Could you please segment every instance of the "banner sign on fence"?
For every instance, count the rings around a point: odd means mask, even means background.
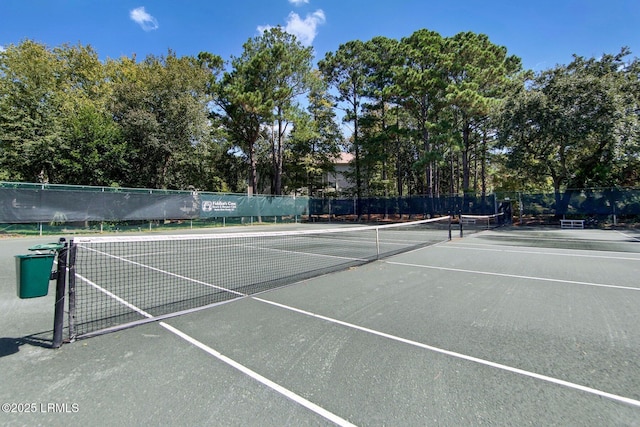
[[[231,217],[249,217],[272,216],[298,216],[307,214],[309,199],[305,197],[298,198],[292,197],[254,195],[254,196],[219,194],[221,195],[209,194],[200,194],[201,207],[200,218]]]

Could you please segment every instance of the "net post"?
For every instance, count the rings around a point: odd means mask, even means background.
[[[69,246],[69,263],[68,267],[69,275],[68,303],[69,313],[69,339],[71,343],[76,340],[76,327],[75,323],[76,311],[76,262],[77,246],[72,239]]]
[[[452,218],[450,210],[448,213],[448,219],[449,217],[448,224],[448,240],[452,240]]]
[[[375,228],[376,234],[376,250],[377,254],[376,259],[380,259],[380,250],[379,231],[379,227],[377,227]]]
[[[463,238],[463,227],[462,214],[460,210],[459,212],[459,217],[458,215],[459,221],[459,226],[460,238]]]
[[[59,243],[63,244],[62,248],[58,250],[57,259],[58,257],[57,270],[55,273],[56,281],[56,292],[54,314],[54,322],[52,346],[54,348],[58,348],[62,345],[64,326],[64,311],[65,303],[66,283],[68,246],[64,238],[60,238]]]

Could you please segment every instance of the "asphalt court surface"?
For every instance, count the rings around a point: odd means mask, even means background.
[[[3,241],[0,296],[0,403],[4,404],[0,419],[2,425],[84,425],[99,422],[104,425],[363,425],[521,425],[640,426],[640,258],[640,232],[607,230],[523,230],[513,227],[476,234],[238,300],[206,310],[70,344],[54,351],[46,347],[52,321],[53,296],[35,300],[17,300],[12,256],[34,244],[34,238]],[[3,411],[8,402],[16,411]]]

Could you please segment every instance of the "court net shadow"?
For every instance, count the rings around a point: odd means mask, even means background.
[[[21,346],[28,345],[45,348],[53,348],[53,340],[52,342],[53,331],[46,331],[21,337],[0,337],[0,358],[14,354],[19,352]]]

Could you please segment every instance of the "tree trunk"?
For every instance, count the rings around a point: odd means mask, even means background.
[[[469,123],[465,121],[463,127],[463,140],[462,163],[463,175],[462,186],[463,193],[467,193],[470,189],[470,166],[469,162],[470,158],[470,128]]]
[[[255,152],[255,147],[253,142],[249,146],[249,159],[250,167],[249,186],[252,191],[252,195],[258,194],[257,181],[257,162]]]
[[[396,134],[396,165],[397,193],[399,197],[403,197],[403,190],[402,169],[402,164],[401,159],[400,148],[401,142],[399,133],[400,127],[399,118],[397,118],[397,128],[398,132]]]

